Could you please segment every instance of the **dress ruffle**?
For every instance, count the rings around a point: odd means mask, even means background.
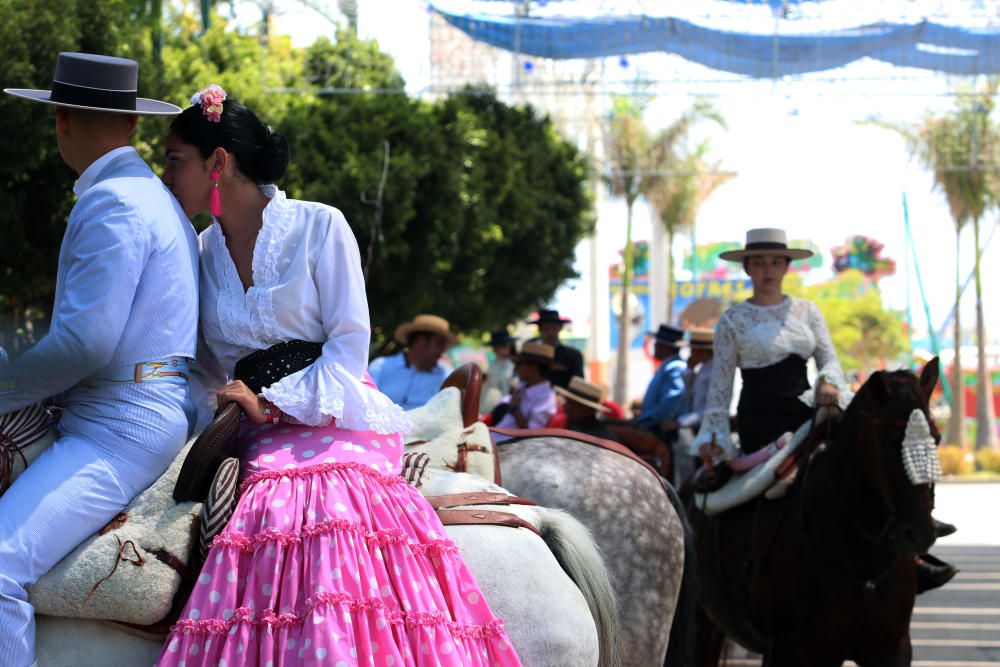
[[[400,455],[401,437],[347,432],[335,427],[319,428],[279,426],[251,430],[252,443],[246,446],[248,472],[237,507],[226,529],[216,537],[181,619],[174,626],[158,662],[161,667],[268,664],[306,667],[316,665],[397,665],[455,667],[514,667],[521,665],[499,618],[494,618],[480,590],[426,500],[399,475],[380,471]]]
[[[303,424],[314,426],[327,426],[335,419],[340,428],[351,430],[370,431],[385,434],[410,431],[410,422],[402,409],[374,387],[353,376],[338,363],[325,363],[322,358],[308,368],[285,377],[263,390],[263,396]]]

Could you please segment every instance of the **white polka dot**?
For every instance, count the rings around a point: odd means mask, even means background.
[[[366,451],[364,447],[358,445],[354,445],[352,450],[358,453],[365,453],[365,450]],[[373,464],[372,467],[377,468],[377,464]]]
[[[381,448],[381,444],[378,440],[374,439],[372,440],[371,441],[371,445],[375,448],[379,449]]]
[[[225,659],[220,659],[219,664],[218,662],[218,667],[227,667],[227,663]]]
[[[245,648],[243,642],[239,642],[236,649],[236,653],[238,654],[242,654]]]
[[[265,551],[266,555],[271,558],[275,557],[276,551],[275,546],[273,545],[268,545],[268,546]]]
[[[395,447],[396,445],[396,441],[392,438],[391,437],[386,439],[387,444],[391,447]]]
[[[335,666],[336,667],[348,667],[347,663],[343,661],[338,661]],[[319,650],[318,648],[317,651]]]
[[[380,592],[382,597],[388,597],[391,595],[392,591],[391,587],[387,584],[381,587]]]
[[[227,574],[227,581],[232,582],[230,583],[238,581],[237,580],[237,572],[234,570],[230,570]]]
[[[334,438],[331,436],[326,436],[322,438],[321,437],[321,442],[325,444],[328,444],[334,441]]]
[[[336,462],[336,458],[334,457],[326,457],[323,462],[326,463],[332,463]]]
[[[386,662],[385,663],[387,667],[393,667],[395,664],[395,658],[391,655],[386,658]]]
[[[306,638],[303,643],[303,648],[308,648],[311,644],[312,643],[311,639],[307,638]]]
[[[357,656],[357,651],[356,647],[352,647],[350,650],[350,654],[351,656],[356,658]]]
[[[422,654],[429,654],[430,650],[430,649],[429,645],[425,642],[420,644],[420,650]]]
[[[215,560],[216,564],[221,564],[223,560],[223,556],[224,556],[222,551],[218,551],[220,552],[216,554]]]
[[[189,618],[196,620],[201,617],[200,616],[200,610],[195,608],[196,609],[191,609],[189,612]]]
[[[412,581],[411,584],[412,588],[415,592],[419,592],[422,588],[421,584],[420,583],[416,581]]]
[[[296,644],[296,640],[293,638],[288,638],[286,642],[286,650],[291,650],[295,648]]]
[[[264,584],[262,587],[262,592],[266,595],[271,595],[273,588],[274,587],[270,584]]]
[[[316,516],[316,512],[312,509],[308,509],[310,510],[307,510],[307,515],[308,519],[313,520],[315,520]]]
[[[305,458],[310,458],[314,456],[315,456],[316,452],[312,450],[307,450],[301,455]]]
[[[450,642],[442,642],[439,646],[440,651],[445,654],[451,653],[454,647]]]
[[[198,580],[200,584],[207,584],[211,582],[211,576],[208,572],[204,572],[199,576]]]
[[[168,646],[168,651],[172,653],[177,653],[179,646],[179,642],[177,638],[171,640]]]
[[[379,650],[379,644],[376,642],[372,642],[371,645],[371,652],[376,654]]]
[[[233,615],[233,610],[231,609],[225,609],[222,615],[224,620],[229,620]],[[233,627],[236,628],[235,624]]]
[[[310,431],[306,431],[299,434],[300,439],[301,438],[308,438],[312,437],[313,433]]]
[[[324,617],[318,615],[314,615],[312,620],[313,624],[320,624],[324,621]]]
[[[352,451],[354,447],[355,446],[351,443],[347,442],[342,445],[342,449],[346,451]]]
[[[331,571],[331,577],[334,579],[340,579],[342,575],[341,569],[339,567],[335,568]]]
[[[192,644],[189,650],[189,654],[193,656],[198,654],[200,651],[200,646],[197,644]]]
[[[294,444],[289,442],[284,444],[280,447],[284,450],[289,450],[294,448]]]
[[[209,598],[211,602],[216,603],[221,599],[221,594],[217,591],[211,591]]]
[[[288,463],[283,466],[283,468],[287,470],[290,469],[295,469],[296,465],[293,463]],[[290,480],[286,479],[282,481],[284,481],[290,483]]]
[[[473,592],[468,594],[467,599],[469,603],[474,605],[479,603],[480,596],[477,592]]]
[[[267,455],[262,458],[262,460],[266,463],[270,463],[275,461],[276,457],[272,455]]]
[[[407,600],[404,600],[402,604],[404,610],[408,612],[411,611],[412,607],[411,603]]]
[[[272,506],[277,507],[283,507],[285,505],[285,501],[281,499],[274,499],[276,500],[272,501]]]
[[[346,512],[347,510],[346,506],[343,504],[339,502],[338,501],[335,505],[335,509],[339,512]]]
[[[260,442],[263,443],[271,443],[273,440],[273,438],[267,437],[263,438],[261,438]]]
[[[320,660],[324,659],[327,654],[327,650],[324,648],[317,648],[315,652],[316,658]],[[337,665],[344,663],[341,662]]]

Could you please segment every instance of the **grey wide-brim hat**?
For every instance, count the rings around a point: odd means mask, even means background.
[[[53,79],[52,90],[5,88],[5,93],[33,101],[64,107],[124,114],[147,115],[176,115],[182,111],[178,106],[165,102],[137,97],[138,65],[134,60],[93,54],[63,52],[59,54]]]

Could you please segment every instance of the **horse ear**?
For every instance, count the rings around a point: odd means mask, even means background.
[[[889,395],[889,388],[884,375],[884,371],[876,371],[867,380],[866,384],[874,399],[880,404],[884,404],[888,401]]]
[[[935,357],[927,363],[921,372],[919,380],[920,392],[924,400],[925,404],[928,404],[932,393],[938,381],[940,373],[940,362],[938,357]]]

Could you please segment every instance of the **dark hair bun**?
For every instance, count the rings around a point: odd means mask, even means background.
[[[256,182],[274,182],[280,179],[286,171],[289,162],[290,154],[288,143],[283,135],[273,132],[268,128],[266,137],[253,155],[251,171],[253,170]]]

